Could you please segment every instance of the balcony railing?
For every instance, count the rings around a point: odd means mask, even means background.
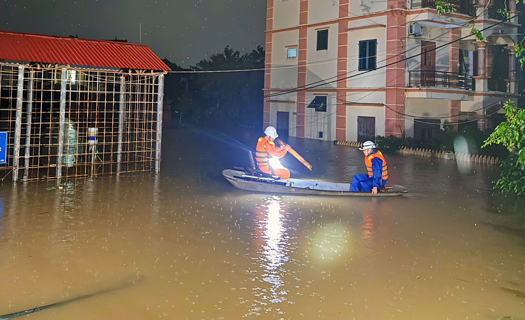
[[[435,71],[417,70],[409,71],[409,87],[427,87],[450,88],[455,88],[469,90],[473,90],[473,82],[471,77],[457,73]]]
[[[471,16],[475,16],[475,9],[472,0],[444,0],[448,3],[455,9],[456,9],[456,13],[460,13],[465,14]],[[435,4],[437,0],[412,0],[411,9],[427,8],[436,8]]]
[[[504,92],[508,92],[509,90],[509,81],[508,79],[498,78],[492,78],[488,79],[488,90],[491,91]]]

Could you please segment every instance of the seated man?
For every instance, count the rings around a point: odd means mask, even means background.
[[[388,178],[387,162],[381,152],[377,150],[373,141],[366,141],[360,149],[362,150],[365,156],[365,164],[367,168],[368,174],[362,174],[354,176],[350,191],[355,192],[371,192],[375,195],[380,189],[386,185]]]
[[[256,155],[255,159],[259,170],[265,173],[274,175],[280,177],[281,179],[286,180],[290,178],[290,171],[283,167],[279,165],[272,168],[271,163],[272,158],[277,159],[281,158],[285,156],[290,147],[289,145],[283,145],[277,148],[274,142],[278,135],[276,129],[272,126],[268,126],[264,131],[265,137],[259,138],[256,148]]]

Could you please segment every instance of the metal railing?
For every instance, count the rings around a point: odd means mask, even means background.
[[[160,73],[125,72],[78,69],[69,67],[17,66],[0,62],[0,132],[8,132],[1,151],[5,152],[5,158],[0,153],[0,160],[4,160],[0,170],[2,177],[12,172],[13,181],[21,180],[28,181],[70,179],[106,174],[116,174],[128,172],[158,171],[160,164],[160,153],[162,122],[162,100],[164,76]]]
[[[475,10],[474,5],[472,0],[447,0],[446,2],[450,4],[454,8],[456,13],[467,14],[465,15],[474,16],[475,14]],[[411,9],[426,8],[436,8],[436,0],[413,0],[411,4]]]
[[[508,79],[498,78],[492,78],[488,79],[488,91],[504,92],[508,92],[509,90],[509,81]]]
[[[468,90],[473,90],[473,84],[472,77],[465,75],[457,73],[434,71],[416,70],[408,71],[409,75],[409,87],[429,87],[452,88],[456,88]]]

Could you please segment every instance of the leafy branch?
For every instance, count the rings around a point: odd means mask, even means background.
[[[502,173],[500,178],[496,183],[496,188],[502,191],[514,193],[518,195],[525,195],[525,110],[518,110],[514,105],[514,101],[506,101],[503,107],[505,113],[506,121],[499,124],[495,130],[484,143],[483,147],[493,144],[501,144],[511,152],[509,158],[502,163]]]
[[[449,14],[453,13],[457,11],[450,3],[438,0],[438,1],[435,2],[435,7],[438,12],[439,15]]]
[[[439,15],[445,15],[453,13],[457,11],[455,7],[453,7],[450,3],[443,1],[439,1],[439,0],[435,2],[435,7],[438,12]],[[482,32],[478,29],[477,28],[473,27],[471,31],[472,34],[476,37],[477,41],[483,42],[487,42],[487,40],[483,37]],[[510,13],[509,16],[510,18]]]
[[[510,12],[505,8],[506,9],[501,9],[501,8],[497,10],[497,12],[500,16],[501,14],[502,20],[510,20],[511,14],[510,16]]]
[[[477,41],[482,42],[487,42],[487,41],[484,37],[481,31],[478,29],[474,27],[473,27],[471,31],[471,33],[475,36]]]
[[[522,68],[522,70],[525,66],[525,38],[515,45],[515,54],[518,59]]]

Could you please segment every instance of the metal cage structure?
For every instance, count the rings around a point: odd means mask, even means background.
[[[0,168],[3,178],[11,173],[13,181],[61,180],[108,174],[147,171],[160,172],[161,153],[164,71],[155,71],[111,69],[23,63],[0,62],[0,132],[6,132],[5,151],[5,162]]]

